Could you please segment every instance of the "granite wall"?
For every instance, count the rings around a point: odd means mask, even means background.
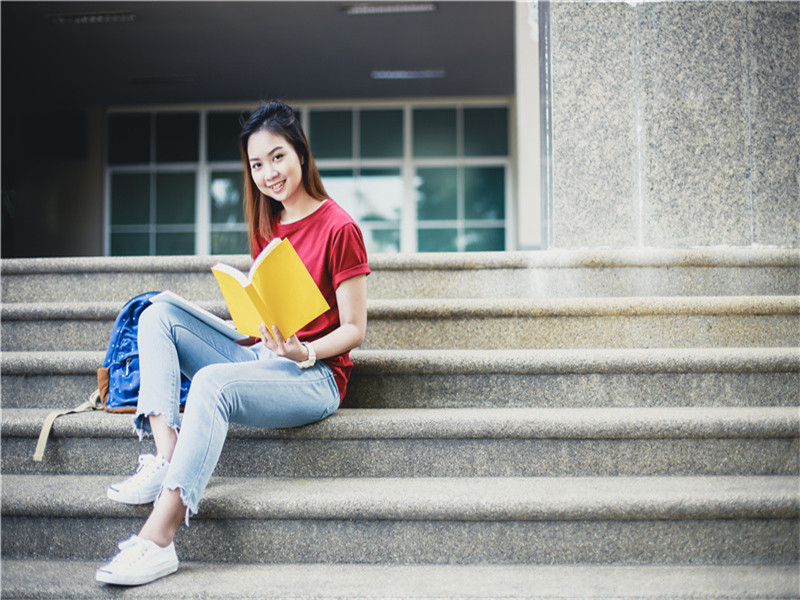
[[[549,166],[552,185],[548,201],[552,222],[548,240],[551,247],[666,247],[771,245],[785,247],[800,247],[800,2],[738,2],[714,1],[617,3],[556,1],[549,4],[551,75],[550,99],[552,147]]]

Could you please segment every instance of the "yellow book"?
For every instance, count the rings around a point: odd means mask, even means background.
[[[331,308],[288,239],[281,240],[276,238],[257,256],[247,275],[227,264],[217,263],[212,268],[237,330],[246,335],[260,337],[258,326],[263,322],[270,332],[273,325],[277,325],[282,336],[286,339]]]

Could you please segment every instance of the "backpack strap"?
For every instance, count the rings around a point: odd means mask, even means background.
[[[49,435],[55,420],[60,416],[69,414],[82,412],[90,409],[95,410],[102,408],[99,390],[95,390],[90,396],[89,400],[73,408],[54,411],[48,414],[44,421],[33,457],[33,461],[42,462]]]

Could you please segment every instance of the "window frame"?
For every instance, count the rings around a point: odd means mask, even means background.
[[[513,123],[514,107],[510,97],[452,99],[359,101],[321,101],[291,102],[310,140],[314,138],[310,126],[310,112],[317,110],[346,110],[352,113],[353,157],[333,159],[314,158],[319,170],[345,169],[357,174],[366,169],[399,169],[403,184],[399,228],[399,253],[414,253],[418,251],[418,233],[419,229],[453,228],[454,224],[459,234],[457,252],[464,252],[464,231],[473,228],[505,228],[505,251],[516,247],[515,209],[515,151]],[[107,110],[106,117],[116,113],[146,113],[150,114],[151,144],[150,162],[133,165],[109,165],[108,160],[108,140],[104,145],[104,221],[103,250],[106,256],[110,255],[112,233],[148,233],[150,255],[155,256],[156,233],[193,231],[195,235],[194,255],[210,255],[213,231],[246,231],[246,224],[215,224],[211,222],[211,173],[221,171],[242,171],[241,161],[209,161],[207,157],[207,116],[213,112],[239,112],[251,110],[253,105],[233,104],[117,107]],[[457,171],[458,213],[456,220],[424,221],[418,220],[415,181],[417,169],[430,167],[455,167]],[[464,169],[476,166],[498,166],[503,168],[505,175],[504,218],[495,220],[469,220],[464,215]],[[413,156],[413,110],[428,108],[456,109],[457,118],[457,151],[454,157],[425,158]],[[193,171],[196,175],[195,220],[193,227],[186,225],[160,225],[155,222],[155,179],[158,173]],[[158,163],[155,159],[157,114],[196,112],[199,116],[198,162]],[[140,226],[111,226],[111,175],[118,172],[151,174],[151,215],[149,224]],[[464,155],[464,110],[469,108],[502,108],[506,110],[508,150],[505,156],[472,157]],[[360,153],[360,111],[377,110],[400,110],[402,114],[402,156],[398,158],[361,158]],[[394,229],[394,225],[369,222],[359,224],[365,229]]]

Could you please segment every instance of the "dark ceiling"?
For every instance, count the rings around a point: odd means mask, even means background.
[[[511,95],[514,87],[514,2],[498,0],[483,2],[435,1],[436,11],[425,13],[349,16],[342,10],[345,3],[332,1],[233,2],[2,2],[2,93],[4,110],[79,109],[88,106],[106,106],[184,103],[251,102],[270,97],[299,100]],[[98,13],[106,11],[131,11],[135,16],[131,22],[61,24],[52,15]],[[445,69],[446,78],[419,80],[373,80],[369,74],[376,69]]]

